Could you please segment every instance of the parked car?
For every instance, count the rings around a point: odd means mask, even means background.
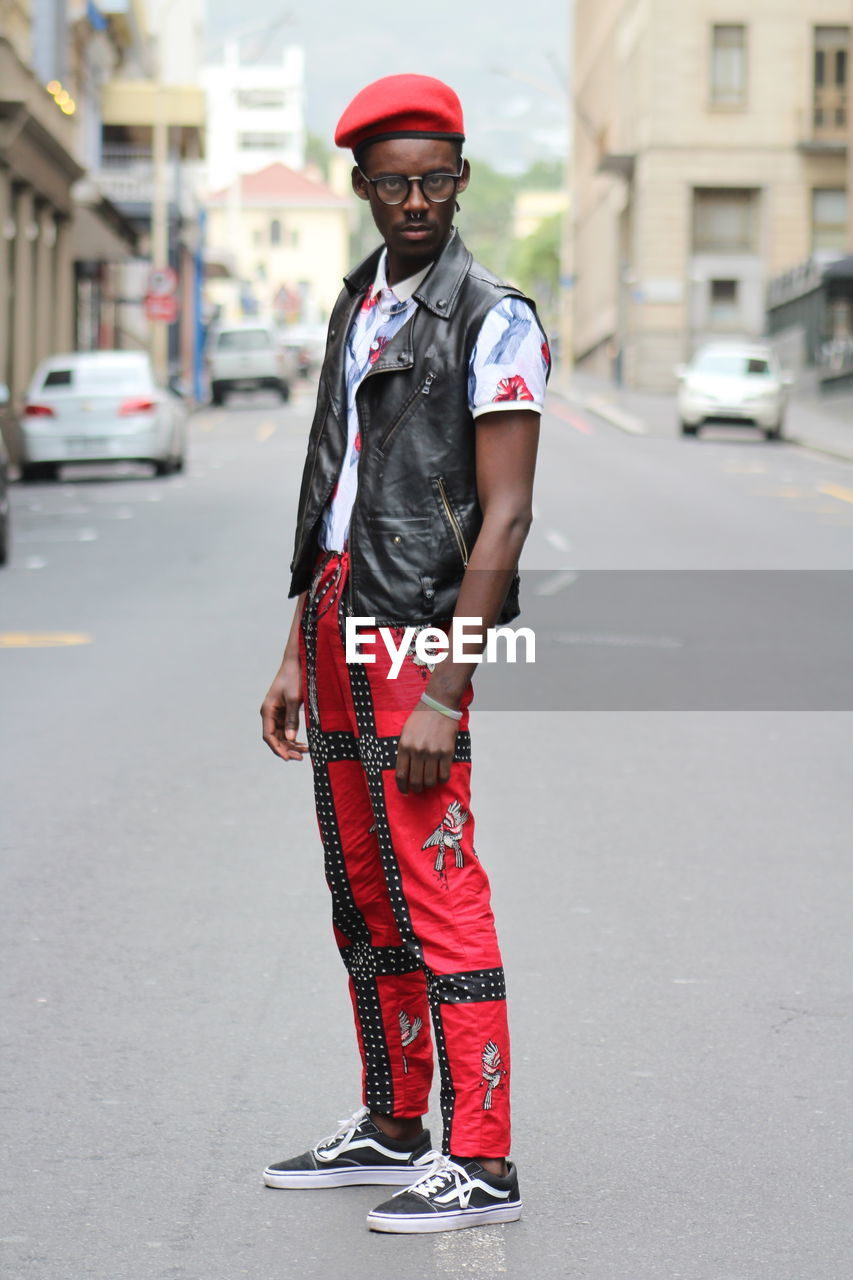
[[[290,398],[292,382],[296,374],[296,358],[294,353],[277,342],[274,327],[255,321],[219,327],[211,334],[207,348],[207,360],[213,404],[222,405],[229,391],[268,388],[277,390],[283,402]]]
[[[277,329],[279,343],[293,351],[295,355],[299,376],[308,377],[320,368],[325,352],[326,344],[326,327],[322,325],[293,324]]]
[[[128,460],[152,463],[158,475],[183,469],[187,436],[187,409],[180,397],[156,382],[148,355],[137,351],[95,351],[50,356],[39,365],[30,384],[20,422],[22,442],[21,476],[26,480],[54,478],[60,463]]]
[[[0,436],[0,566],[5,565],[8,559],[10,538],[9,523],[8,463],[8,458],[2,436]]]
[[[753,426],[762,430],[767,439],[779,439],[782,434],[785,411],[792,378],[782,372],[773,350],[766,344],[710,343],[700,348],[688,366],[680,366],[675,370],[678,379],[677,402],[682,435],[696,435],[700,427],[707,423],[722,423]]]

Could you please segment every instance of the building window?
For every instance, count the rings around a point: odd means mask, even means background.
[[[693,251],[703,253],[756,253],[758,249],[758,192],[754,190],[722,189],[695,189],[694,194],[693,223]]]
[[[737,328],[740,314],[739,305],[739,281],[732,279],[712,279],[710,283],[710,320],[712,328],[717,330]]]
[[[747,81],[747,58],[746,27],[742,25],[713,25],[712,30],[711,78],[711,101],[713,106],[740,107],[745,105]]]
[[[843,254],[846,248],[847,224],[847,193],[844,188],[836,189],[817,189],[812,191],[812,252],[835,251]]]
[[[271,132],[241,132],[238,136],[238,145],[241,150],[281,150],[287,147],[288,137],[287,133]]]
[[[279,88],[240,89],[237,93],[237,105],[242,108],[254,109],[259,108],[281,108],[286,105],[287,97],[286,90]]]
[[[282,227],[280,219],[274,217],[270,224],[270,243],[274,246],[280,245],[282,241]]]
[[[813,124],[815,138],[832,141],[846,141],[849,31],[848,26],[828,27],[819,27],[814,28],[814,85]]]

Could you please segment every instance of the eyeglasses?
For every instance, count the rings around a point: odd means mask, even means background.
[[[407,176],[400,174],[385,175],[375,179],[368,178],[359,168],[359,172],[364,180],[375,188],[377,197],[382,203],[392,206],[402,204],[409,198],[412,183],[419,183],[423,195],[431,203],[444,203],[452,197],[462,176],[462,172],[456,174],[440,172],[431,172],[421,176]]]

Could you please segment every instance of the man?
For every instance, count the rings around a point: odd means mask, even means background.
[[[432,664],[419,659],[406,628],[436,628],[451,646],[464,618],[482,620],[482,630],[518,615],[516,566],[530,523],[538,425],[549,367],[548,346],[529,300],[473,262],[452,222],[469,180],[461,107],[454,91],[436,79],[414,75],[386,77],[361,91],[340,118],[335,141],[354,151],[353,188],[368,204],[385,245],[352,272],[333,312],[299,503],[291,593],[299,597],[284,658],[261,709],[265,742],[283,760],[299,760],[310,749],[336,940],[347,969],[363,1071],[363,1107],[310,1151],[266,1168],[266,1185],[283,1188],[397,1184],[406,1187],[367,1216],[372,1230],[423,1233],[514,1220],[522,1213],[517,1176],[509,1157],[509,1049],[504,981],[485,873],[474,850],[468,717],[474,661],[451,656]],[[398,648],[411,641],[395,677],[387,646],[375,630],[361,631],[362,650],[376,661],[346,663],[346,621],[357,618],[388,629]],[[433,1067],[430,1021],[440,1070],[444,1153],[434,1152],[424,1125]],[[308,744],[298,741],[299,709],[305,703]]]

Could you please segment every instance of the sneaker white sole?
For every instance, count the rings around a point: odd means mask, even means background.
[[[307,1189],[330,1188],[357,1185],[380,1185],[409,1186],[423,1175],[423,1170],[408,1167],[361,1166],[348,1169],[311,1170],[283,1172],[268,1168],[264,1171],[263,1180],[268,1187],[279,1189]]]
[[[417,1233],[432,1233],[515,1221],[521,1218],[523,1204],[519,1201],[511,1204],[479,1209],[468,1209],[446,1213],[406,1214],[381,1214],[374,1212],[367,1215],[367,1225],[373,1231],[404,1234]]]

